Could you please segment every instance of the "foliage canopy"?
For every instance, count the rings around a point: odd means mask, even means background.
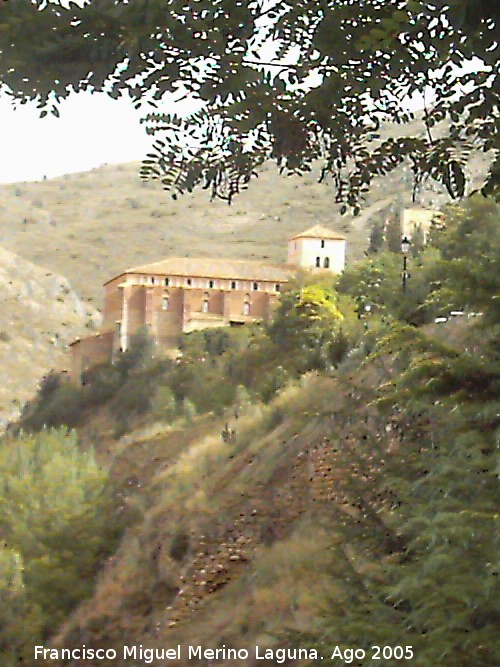
[[[58,102],[75,90],[105,91],[114,98],[127,91],[135,101],[158,103],[158,112],[147,116],[148,131],[159,134],[152,152],[144,162],[142,175],[158,178],[176,195],[203,184],[215,196],[229,199],[251,180],[257,166],[272,157],[286,173],[303,173],[320,159],[323,177],[332,176],[337,200],[357,208],[374,176],[386,174],[405,161],[411,166],[417,187],[428,176],[444,185],[452,197],[461,197],[466,190],[466,164],[472,150],[490,152],[490,169],[482,188],[484,193],[497,193],[500,173],[498,99],[498,4],[479,0],[321,0],[191,0],[90,0],[81,8],[71,1],[67,8],[54,1],[18,0],[1,5],[0,52],[3,64],[0,81],[16,101],[37,100],[43,113],[58,113]],[[407,124],[414,118],[406,102],[416,93],[429,96],[430,90],[434,101],[424,109],[425,132],[416,130],[414,125],[395,138],[379,137],[381,122]],[[184,119],[164,114],[160,103],[170,94],[191,99],[198,110]]]
[[[91,594],[97,572],[105,557],[115,548],[123,526],[116,512],[116,505],[107,472],[96,460],[92,451],[81,451],[75,432],[46,430],[32,437],[22,433],[15,439],[4,439],[0,444],[0,531],[3,542],[0,552],[0,655],[4,659],[2,664],[32,664],[33,645],[49,635],[80,601]]]

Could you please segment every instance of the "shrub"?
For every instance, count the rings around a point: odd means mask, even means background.
[[[172,559],[180,563],[184,559],[188,552],[190,547],[190,538],[188,533],[182,529],[177,530],[172,539],[169,550],[169,554]]]
[[[263,374],[258,383],[256,389],[262,400],[266,403],[270,401],[276,393],[278,393],[290,380],[290,375],[282,366],[278,366],[267,373]]]
[[[116,520],[112,490],[108,481],[108,474],[96,460],[92,452],[83,452],[78,448],[76,433],[51,430],[32,436],[24,436],[0,443],[0,468],[4,482],[0,490],[0,524],[2,528],[2,538],[9,546],[10,553],[0,552],[0,569],[11,568],[7,582],[12,603],[17,605],[20,613],[19,623],[33,619],[33,626],[25,626],[32,647],[39,625],[43,633],[53,631],[75,605],[92,592],[96,573],[103,558],[115,548],[121,529]]]
[[[234,406],[234,413],[237,418],[240,414],[242,412],[251,405],[251,398],[249,393],[245,386],[241,385],[237,385],[235,393]]]
[[[60,387],[61,383],[61,375],[53,371],[50,371],[47,375],[43,376],[39,387],[38,394],[39,398],[43,400],[47,399]]]
[[[30,663],[33,652],[32,648],[34,641],[41,636],[42,617],[40,608],[29,600],[26,590],[24,572],[24,563],[20,553],[5,545],[0,545],[0,659],[3,667],[16,667],[20,664],[26,665]]]
[[[84,389],[85,403],[90,406],[99,405],[106,402],[115,396],[119,389],[122,383],[122,378],[118,369],[109,364],[105,364],[94,368],[89,372],[85,374],[82,380],[85,387]]]
[[[188,398],[184,398],[183,403],[183,413],[185,418],[188,423],[191,423],[196,415],[196,408],[194,404]]]
[[[156,390],[152,402],[152,409],[153,413],[156,418],[171,421],[177,416],[177,404],[173,393],[169,386],[159,385]]]
[[[145,414],[152,406],[152,402],[155,391],[155,384],[149,377],[138,374],[134,374],[121,387],[114,398],[112,406],[114,412],[119,419],[126,420],[131,416]]]
[[[115,367],[123,379],[126,379],[130,373],[146,366],[152,359],[153,355],[154,343],[153,339],[146,328],[141,328],[138,332],[131,337],[130,345],[126,351],[120,354],[116,362]]]
[[[65,382],[48,392],[48,388],[44,388],[34,405],[30,407],[25,415],[23,415],[21,426],[31,431],[39,431],[44,428],[52,428],[62,426],[72,428],[76,426],[81,422],[84,404],[83,399],[83,395],[80,389],[70,384]]]

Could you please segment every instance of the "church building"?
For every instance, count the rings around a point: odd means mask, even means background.
[[[233,326],[269,319],[283,288],[298,270],[327,271],[337,274],[344,270],[346,238],[322,225],[317,225],[289,239],[287,264],[276,264],[259,261],[201,258],[170,258],[129,269],[107,281],[104,286],[103,324],[97,334],[74,341],[71,345],[72,359],[71,379],[78,384],[84,372],[97,364],[113,360],[119,352],[127,349],[131,337],[141,328],[147,327],[158,349],[165,351],[177,348],[181,334],[212,327]]]

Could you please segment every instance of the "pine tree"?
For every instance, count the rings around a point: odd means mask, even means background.
[[[385,228],[385,237],[387,247],[391,252],[401,254],[401,238],[402,240],[401,224],[399,218],[395,213],[386,221]]]

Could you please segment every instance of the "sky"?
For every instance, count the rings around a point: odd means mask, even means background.
[[[78,93],[71,96],[60,105],[60,119],[50,115],[40,120],[36,104],[26,104],[14,110],[9,98],[0,94],[0,183],[5,183],[54,177],[66,173],[90,170],[105,163],[140,161],[146,154],[153,141],[153,137],[147,135],[139,120],[145,111],[135,110],[131,101],[126,98],[114,100],[103,94]]]

